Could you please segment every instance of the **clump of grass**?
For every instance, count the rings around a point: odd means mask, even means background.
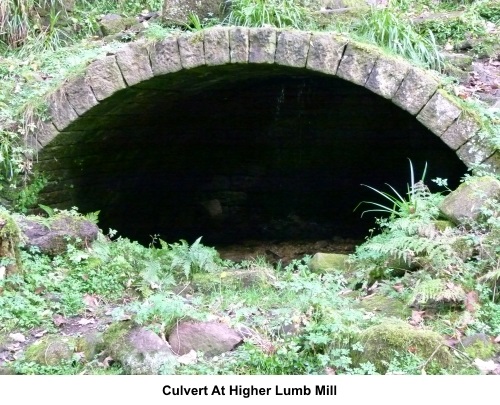
[[[410,21],[402,18],[394,11],[390,9],[373,9],[369,14],[362,19],[355,29],[355,33],[363,39],[383,47],[416,63],[435,70],[440,70],[443,63],[434,37],[430,29],[425,33],[419,33]]]

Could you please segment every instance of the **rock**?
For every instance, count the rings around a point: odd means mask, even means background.
[[[257,286],[265,287],[270,285],[275,279],[275,278],[272,272],[269,268],[255,266],[247,269],[229,269],[223,272],[215,274],[213,273],[194,273],[191,284],[194,291],[203,292],[210,292],[222,285],[226,286],[231,286],[239,288],[249,288]]]
[[[482,333],[478,333],[462,338],[461,343],[467,354],[471,357],[475,359],[488,360],[492,359],[497,351],[496,345],[490,341],[490,338],[486,334]]]
[[[127,374],[136,375],[155,375],[161,373],[172,373],[178,361],[166,342],[153,332],[143,327],[135,326],[133,322],[129,321],[113,323],[103,335],[103,344],[105,349],[114,360],[120,363]]]
[[[432,356],[432,361],[436,362],[443,367],[447,367],[452,363],[453,359],[442,337],[437,333],[429,330],[417,329],[402,321],[392,319],[388,319],[385,323],[370,327],[360,333],[360,341],[364,348],[363,352],[354,353],[354,363],[358,364],[366,362],[371,362],[376,368],[378,372],[385,373],[390,362],[394,357],[394,352],[405,353],[411,348],[412,352],[423,359],[428,359]]]
[[[107,14],[102,17],[99,23],[100,28],[103,36],[107,36],[117,34],[129,28],[137,23],[137,19],[134,17],[123,17],[119,15],[115,14]]]
[[[164,0],[163,11],[163,17],[166,22],[171,24],[184,26],[184,25],[188,24],[190,13],[198,16],[201,21],[206,18],[217,18],[222,19],[227,10],[227,2],[222,0],[205,0],[201,1],[197,0]]]
[[[312,258],[309,264],[309,267],[312,272],[321,274],[331,272],[337,270],[346,271],[350,270],[350,265],[348,261],[349,257],[350,256],[342,254],[324,253],[316,253]]]
[[[464,71],[468,71],[468,72],[472,71],[472,67],[473,57],[467,54],[455,53],[444,52],[440,54],[442,58],[445,63],[448,63]]]
[[[366,311],[376,313],[386,317],[392,317],[404,319],[408,318],[411,314],[411,310],[405,303],[400,300],[396,298],[383,295],[374,294],[365,298],[359,302],[358,306]]]
[[[63,362],[72,360],[77,345],[75,337],[52,335],[48,335],[35,342],[27,348],[24,357],[26,361],[37,363],[41,365],[53,366],[61,364]]]
[[[458,188],[448,195],[442,202],[439,207],[442,213],[454,223],[461,224],[479,219],[481,215],[481,211],[485,206],[485,200],[492,199],[496,201],[500,199],[500,181],[490,176],[482,176],[484,177],[474,179],[470,182],[461,184]]]
[[[168,340],[171,347],[174,352],[179,355],[183,355],[188,353],[192,350],[203,352],[205,356],[212,357],[232,350],[243,342],[242,337],[235,331],[226,325],[221,323],[211,322],[182,322],[170,334]]]
[[[60,214],[49,218],[45,218],[33,216],[19,217],[17,221],[25,240],[26,247],[37,247],[43,254],[57,255],[67,252],[67,246],[71,244],[78,248],[82,248],[97,239],[99,228],[92,222],[81,217],[73,216],[65,214]]]

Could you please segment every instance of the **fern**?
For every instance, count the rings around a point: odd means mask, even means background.
[[[409,300],[409,305],[427,305],[431,303],[439,303],[443,304],[450,303],[460,303],[464,302],[466,295],[462,287],[451,282],[441,279],[431,279],[418,283],[415,287],[412,295]]]

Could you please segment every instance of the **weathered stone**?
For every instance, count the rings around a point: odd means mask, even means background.
[[[20,242],[20,231],[15,221],[9,213],[0,206],[0,259],[3,261],[0,264],[0,281],[6,276],[21,271],[22,266],[20,258],[20,254],[18,246]]]
[[[322,274],[338,270],[344,271],[349,270],[350,266],[348,260],[350,256],[342,254],[326,253],[316,253],[312,258],[309,264],[309,267],[312,272]]]
[[[471,71],[472,67],[473,57],[470,55],[459,53],[452,53],[444,52],[440,54],[444,62],[452,65],[462,70]]]
[[[41,365],[52,366],[58,365],[65,361],[71,361],[75,352],[76,342],[76,338],[68,336],[48,335],[35,342],[27,348],[24,355],[24,359],[29,362],[34,362]]]
[[[345,48],[348,42],[347,38],[338,37],[328,33],[314,33],[311,38],[309,52],[306,67],[311,70],[333,75],[337,74],[337,70]]]
[[[155,375],[165,371],[165,366],[171,373],[177,362],[175,356],[164,340],[150,330],[142,327],[137,327],[131,322],[126,322],[118,322],[110,326],[103,334],[103,344],[110,356],[121,364],[127,374],[136,375]]]
[[[230,55],[231,63],[248,63],[249,47],[249,33],[248,28],[238,27],[233,27],[229,29],[230,45]]]
[[[474,135],[479,131],[480,127],[480,123],[473,117],[463,112],[455,122],[441,135],[441,139],[451,148],[455,151]]]
[[[469,167],[480,164],[486,160],[495,153],[487,144],[483,139],[481,133],[474,136],[456,151],[457,156]]]
[[[198,32],[194,33],[189,33],[178,36],[178,42],[181,61],[182,67],[185,69],[189,69],[200,66],[205,65],[204,44],[204,32]]]
[[[394,96],[392,100],[395,104],[407,111],[411,114],[416,115],[429,100],[437,89],[439,83],[437,79],[429,73],[417,68],[411,68]]]
[[[117,34],[124,30],[129,28],[138,22],[135,17],[123,17],[119,15],[115,14],[105,14],[99,22],[99,26],[103,35],[103,36],[107,36]]]
[[[49,113],[52,122],[56,128],[60,131],[67,127],[70,123],[78,118],[77,114],[68,101],[65,93],[63,89],[59,89],[51,94],[48,99],[48,105]]]
[[[230,62],[229,32],[227,28],[217,27],[205,31],[204,40],[205,61],[208,66],[222,65]]]
[[[45,122],[40,120],[36,124],[36,126],[33,132],[33,136],[39,144],[43,147],[53,140],[59,133],[56,127],[50,122]],[[35,146],[36,146],[36,143],[30,142]]]
[[[492,173],[493,174],[500,175],[500,151],[496,151],[493,155],[486,159],[483,163],[486,169]]]
[[[417,120],[419,121],[434,133],[439,136],[443,134],[457,118],[462,112],[461,108],[454,102],[443,92],[439,89],[424,107],[417,116]]]
[[[439,207],[441,211],[444,215],[455,223],[460,224],[472,220],[476,220],[480,217],[482,208],[485,206],[485,201],[489,199],[500,200],[500,182],[494,178],[489,176],[485,176],[480,178],[475,179],[468,183],[464,183],[451,193],[445,197]]]
[[[206,18],[222,18],[225,11],[226,2],[223,0],[164,0],[163,7],[163,18],[168,23],[184,26],[189,23],[189,18],[190,14],[196,15],[202,20]]]
[[[117,91],[126,88],[126,85],[122,76],[120,69],[117,64],[115,56],[106,56],[105,58],[99,59],[91,63],[87,69],[86,76],[86,82],[90,85],[97,100],[101,101],[109,97]]]
[[[90,86],[86,82],[85,77],[79,77],[74,79],[73,79],[68,83],[64,85],[64,90],[66,94],[68,100],[71,105],[74,109],[78,115],[82,115],[93,107],[97,105],[98,103]]]
[[[82,248],[86,246],[97,238],[99,231],[98,227],[93,223],[85,219],[68,215],[57,215],[50,218],[42,223],[41,218],[33,217],[20,217],[17,221],[25,240],[26,247],[37,247],[42,253],[54,255],[65,253],[69,244],[73,244],[77,247]]]
[[[380,57],[376,62],[374,67],[366,83],[365,87],[387,99],[392,98],[400,86],[403,80],[406,76],[409,70],[411,65],[404,61],[394,58],[384,57]]]
[[[275,62],[280,65],[302,68],[306,66],[307,58],[309,50],[309,43],[311,35],[310,33],[297,31],[283,31],[278,35]]]
[[[203,352],[206,356],[211,357],[230,351],[242,343],[242,338],[238,333],[224,324],[212,322],[182,322],[172,331],[168,339],[170,345],[175,354],[182,355],[186,354],[193,350]]]
[[[116,57],[117,63],[128,86],[132,86],[133,85],[149,79],[153,77],[153,72],[150,64],[149,53],[144,43],[136,42],[132,42],[117,52]]]
[[[180,56],[178,43],[176,38],[166,38],[155,43],[153,48],[150,52],[150,57],[152,70],[155,76],[158,76],[179,71],[182,67]]]
[[[368,46],[357,43],[351,42],[347,46],[337,71],[337,75],[341,78],[362,86],[365,85],[372,70],[376,62],[380,55],[380,51]]]
[[[376,313],[385,317],[393,317],[403,319],[405,319],[411,315],[411,309],[401,299],[380,294],[373,294],[362,299],[357,306],[367,311]]]
[[[275,281],[275,276],[269,269],[257,266],[246,269],[230,269],[219,274],[205,273],[195,273],[191,281],[191,285],[194,291],[208,293],[220,288],[221,285],[227,287],[245,288],[269,286]]]
[[[275,60],[276,44],[277,34],[276,30],[272,28],[251,28],[249,31],[249,62],[252,63],[273,64]]]

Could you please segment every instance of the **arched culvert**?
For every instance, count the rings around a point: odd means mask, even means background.
[[[351,212],[358,201],[377,198],[360,184],[383,188],[385,181],[404,191],[409,174],[407,158],[411,158],[416,169],[421,170],[427,161],[429,165],[428,179],[437,176],[447,178],[455,185],[473,157],[469,150],[476,146],[475,135],[479,127],[441,92],[434,81],[405,65],[402,73],[390,73],[394,62],[355,44],[341,44],[322,34],[277,32],[273,30],[217,29],[197,37],[190,36],[167,40],[152,48],[133,44],[122,52],[91,64],[84,79],[75,79],[53,96],[50,103],[52,122],[40,127],[36,141],[40,150],[38,167],[52,180],[41,195],[43,203],[66,207],[77,206],[83,211],[101,210],[101,226],[118,229],[121,234],[147,242],[150,236],[158,233],[168,240],[205,236],[206,242],[252,237],[292,237],[363,236],[372,222],[360,222],[359,213]],[[247,48],[241,57],[236,46],[228,46],[236,33],[247,39]],[[220,48],[213,48],[213,35],[221,40]],[[480,160],[490,157],[482,152]],[[321,47],[321,55],[314,54]]]

